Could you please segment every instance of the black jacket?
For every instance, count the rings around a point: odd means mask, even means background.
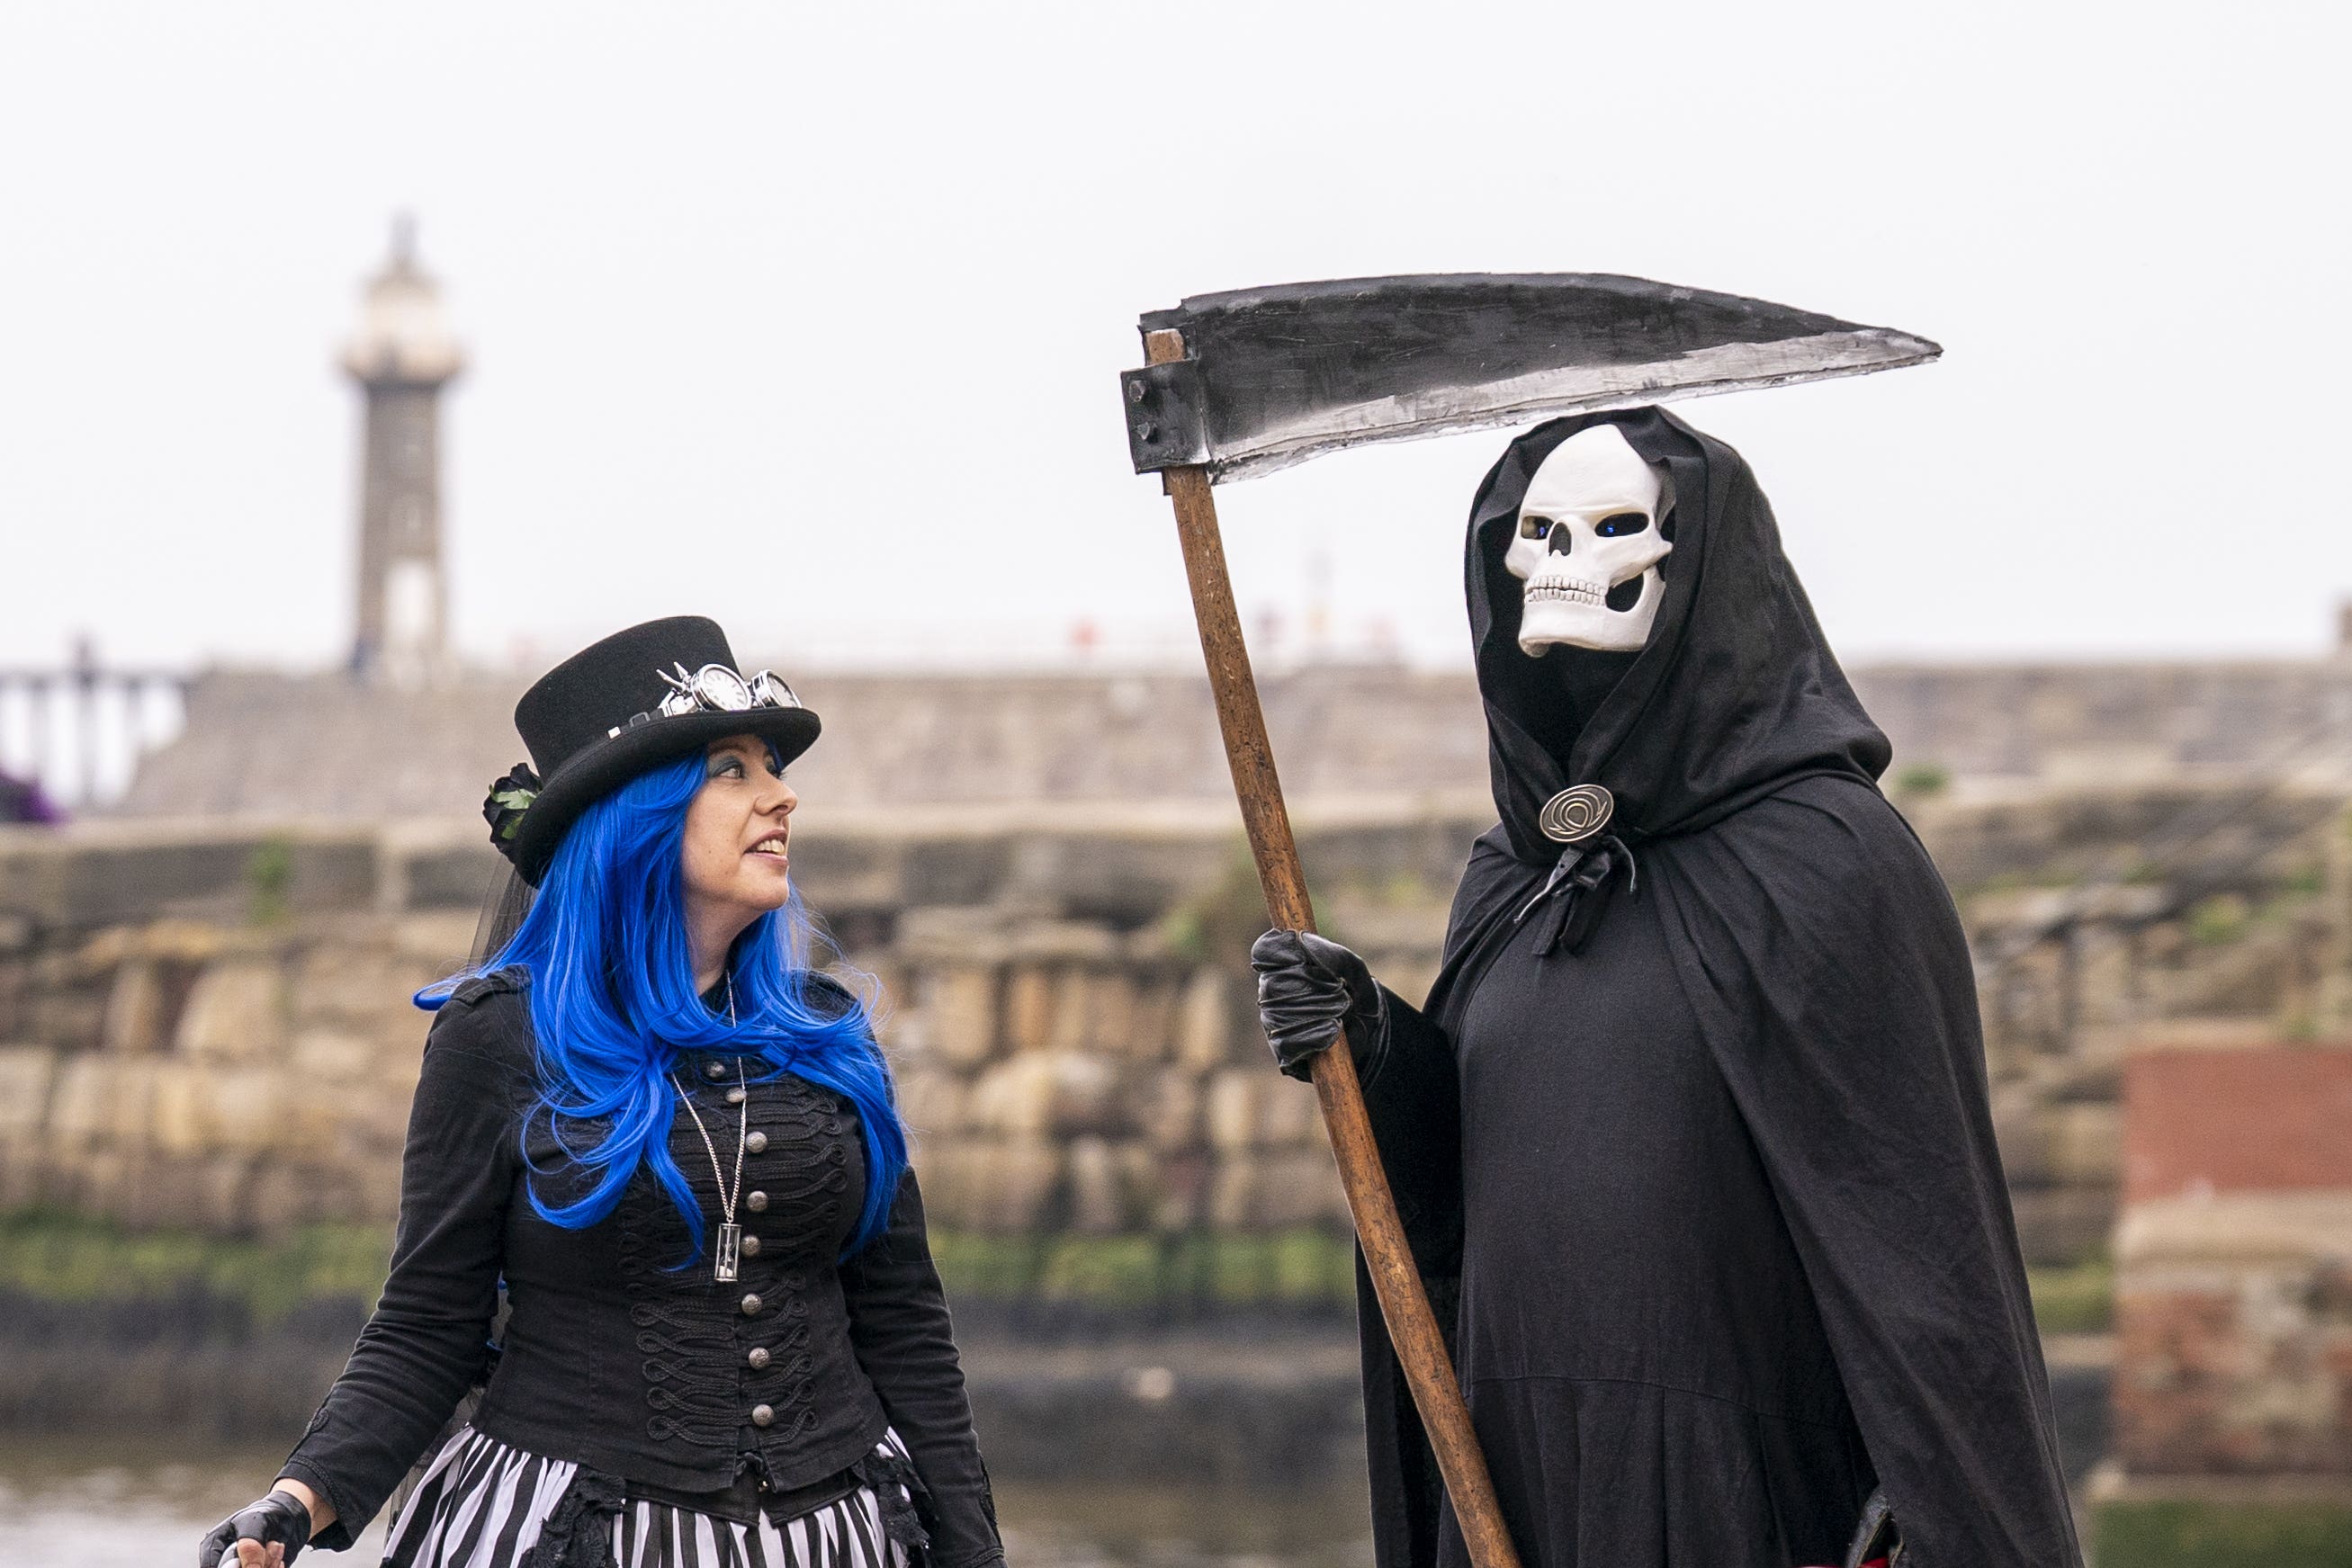
[[[440,1011],[428,1036],[404,1153],[401,1215],[389,1279],[374,1316],[283,1472],[308,1482],[333,1505],[338,1519],[319,1544],[340,1548],[372,1518],[487,1369],[489,1378],[472,1424],[491,1437],[614,1480],[694,1494],[726,1488],[749,1470],[779,1489],[801,1489],[867,1466],[886,1427],[895,1427],[910,1452],[934,1568],[965,1568],[1001,1554],[988,1488],[912,1173],[902,1179],[887,1233],[845,1263],[835,1261],[861,1211],[866,1170],[856,1117],[845,1099],[790,1074],[750,1085],[741,1207],[746,1246],[737,1282],[716,1282],[709,1256],[678,1269],[690,1243],[677,1213],[642,1171],[603,1223],[568,1230],[540,1218],[525,1196],[525,1157],[516,1134],[535,1092],[536,1050],[522,970],[465,982]],[[679,1070],[730,1168],[738,1112],[723,1096],[734,1082],[731,1058],[688,1054]],[[683,1109],[672,1124],[671,1151],[712,1226],[719,1210],[710,1153]],[[543,1116],[533,1119],[530,1163],[559,1174],[564,1166]],[[511,1312],[495,1356],[488,1341],[502,1279]]]
[[[1423,1010],[1391,998],[1391,1041],[1366,1085],[1376,1134],[1419,1262],[1441,1311],[1506,1519],[1528,1568],[1777,1568],[1839,1561],[1865,1495],[1882,1482],[1917,1568],[2069,1568],[2079,1563],[2018,1245],[1992,1135],[1970,961],[1949,897],[1919,842],[1874,785],[1888,751],[1840,672],[1780,545],[1770,509],[1738,455],[1655,409],[1554,422],[1514,442],[1474,503],[1465,566],[1500,824],[1478,841],[1458,892],[1441,974]],[[1518,650],[1519,588],[1501,563],[1528,479],[1554,444],[1598,418],[1616,422],[1639,453],[1671,467],[1676,498],[1659,616],[1638,655]],[[1381,1568],[1462,1563],[1461,1539],[1438,1500],[1429,1453],[1376,1311],[1363,1312],[1375,1529]],[[1618,855],[1596,887],[1545,894],[1562,852],[1538,827],[1545,800],[1581,783],[1608,788],[1637,879]]]

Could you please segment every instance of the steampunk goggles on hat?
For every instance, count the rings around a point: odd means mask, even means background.
[[[764,668],[747,678],[730,666],[709,663],[690,674],[682,663],[674,663],[670,670],[656,672],[672,688],[655,710],[638,713],[607,731],[608,738],[660,717],[675,717],[698,712],[744,713],[761,708],[798,708],[803,706],[787,683]]]

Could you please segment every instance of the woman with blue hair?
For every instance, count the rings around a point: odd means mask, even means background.
[[[373,1318],[270,1493],[208,1534],[199,1562],[276,1568],[308,1545],[348,1547],[478,1385],[479,1403],[425,1469],[391,1527],[385,1563],[405,1568],[978,1568],[1003,1554],[893,1091],[864,999],[811,965],[817,939],[788,879],[793,792],[782,769],[817,737],[819,720],[772,674],[744,677],[714,622],[675,617],[617,632],[555,668],[520,699],[516,723],[535,761],[496,783],[485,809],[495,841],[537,896],[473,971],[418,995],[435,1013],[411,1116],[392,1272]],[[492,1344],[501,1290],[509,1313]]]

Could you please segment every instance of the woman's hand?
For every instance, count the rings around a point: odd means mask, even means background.
[[[333,1513],[309,1486],[289,1478],[281,1478],[269,1494],[236,1512],[214,1528],[200,1543],[197,1568],[281,1568],[294,1561],[316,1531],[332,1521]]]

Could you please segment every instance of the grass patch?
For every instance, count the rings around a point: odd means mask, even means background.
[[[135,1231],[104,1221],[45,1209],[0,1215],[0,1292],[59,1303],[169,1299],[194,1291],[242,1307],[257,1322],[274,1322],[309,1302],[332,1299],[374,1302],[383,1283],[392,1242],[388,1230],[368,1226],[312,1225],[274,1239],[225,1239],[185,1231]],[[1352,1304],[1354,1286],[1352,1243],[1318,1229],[1263,1235],[997,1236],[933,1229],[929,1238],[934,1259],[951,1298],[1086,1303],[1111,1308]]]
[[[1140,1236],[1062,1240],[1045,1249],[1045,1260],[1039,1282],[1039,1294],[1048,1300],[1085,1301],[1122,1306],[1150,1305],[1160,1300],[1163,1288],[1161,1249],[1153,1237]]]
[[[257,1320],[276,1320],[309,1301],[328,1299],[376,1300],[385,1276],[392,1241],[388,1229],[356,1225],[305,1227],[278,1240],[226,1240],[184,1231],[132,1231],[108,1222],[42,1209],[0,1216],[0,1289],[45,1301],[66,1302],[171,1297],[196,1289],[221,1300],[242,1303]]]
[[[928,1239],[933,1260],[950,1299],[964,1295],[998,1300],[1024,1299],[1034,1294],[1045,1267],[1045,1248],[1039,1239],[1022,1236],[998,1236],[929,1228]]]
[[[2011,870],[2000,872],[1966,887],[1954,889],[1955,900],[1963,903],[1975,897],[2032,891],[2051,891],[2072,890],[2083,885],[2084,879],[2079,872],[2061,866],[2050,866],[2031,870]]]
[[[2252,911],[2245,899],[2232,893],[2211,896],[2200,902],[2190,911],[2188,925],[2191,939],[2201,946],[2221,946],[2242,940],[2252,925]]]
[[[1948,788],[1952,780],[1951,769],[1939,762],[1927,761],[1909,764],[1898,770],[1894,782],[1898,794],[1915,798],[1924,798],[1940,794]]]
[[[247,916],[249,924],[265,926],[283,925],[291,914],[291,891],[295,864],[294,844],[284,837],[272,837],[258,844],[248,856],[244,871],[247,897]]]
[[[1245,971],[1251,945],[1268,925],[1265,897],[1254,861],[1244,841],[1231,844],[1217,881],[1162,916],[1159,930],[1170,951],[1181,959]],[[1310,888],[1310,911],[1321,905]]]
[[[2100,1257],[2066,1267],[2028,1267],[2029,1286],[2037,1326],[2043,1334],[2104,1333],[2112,1329],[2116,1272],[2111,1260]]]
[[[2352,1568],[2352,1506],[2313,1503],[2252,1504],[2170,1500],[2112,1501],[2099,1506],[2095,1517],[2095,1568]]]
[[[932,1231],[932,1253],[950,1298],[1070,1302],[1115,1307],[1173,1307],[1281,1305],[1345,1305],[1354,1301],[1353,1249],[1349,1240],[1320,1231],[1304,1229],[1263,1235],[1192,1235],[1025,1238]]]
[[[1351,1239],[1318,1230],[1301,1229],[1265,1235],[1201,1233],[1181,1239],[1171,1249],[1163,1290],[1166,1296],[1223,1306],[1286,1305],[1349,1305],[1354,1301],[1354,1252]]]

